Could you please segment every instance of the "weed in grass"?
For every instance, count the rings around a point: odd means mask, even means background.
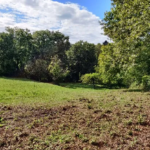
[[[129,149],[132,148],[132,149],[136,146],[137,142],[137,139],[135,137],[134,140],[129,143]]]
[[[79,139],[83,139],[84,137],[84,135],[82,134],[80,134],[78,135]]]
[[[0,122],[1,124],[4,120],[4,118],[0,117]]]
[[[129,126],[132,125],[133,122],[131,118],[124,123]]]
[[[86,137],[83,137],[82,140],[82,142],[86,143],[87,142],[90,140]]]
[[[0,128],[4,127],[6,125],[4,124],[0,124]]]
[[[87,105],[88,109],[93,109],[93,106],[90,104]]]
[[[48,147],[49,147],[50,143],[50,141],[46,140],[42,143],[42,144]]]
[[[118,136],[118,135],[115,131],[111,131],[110,134],[111,137],[114,138]]]
[[[16,117],[15,116],[14,121],[18,121],[18,118]]]
[[[0,128],[5,126],[4,122],[4,118],[0,117]]]
[[[29,141],[32,142],[37,138],[36,135],[32,135],[29,137]]]
[[[146,121],[142,114],[140,114],[137,119],[139,124],[141,125],[145,125],[146,123]]]
[[[48,141],[53,142],[55,143],[59,141],[61,143],[69,143],[73,140],[72,139],[69,135],[63,134],[56,132],[52,132],[52,134],[48,137],[47,138]]]

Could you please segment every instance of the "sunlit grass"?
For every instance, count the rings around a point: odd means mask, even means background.
[[[134,100],[141,98],[146,99],[148,95],[139,91],[136,92],[126,91],[123,89],[116,89],[112,90],[104,88],[103,88],[99,85],[96,86],[96,89],[93,89],[93,85],[82,84],[78,83],[75,84],[71,83],[63,83],[59,86],[48,83],[42,83],[29,80],[21,79],[4,78],[0,78],[0,103],[4,104],[13,105],[30,105],[28,106],[35,105],[40,105],[38,106],[44,105],[48,106],[61,105],[66,103],[69,101],[74,101],[81,99],[85,99],[94,100],[97,104],[97,106],[107,108],[111,108],[114,106],[123,106],[128,103],[132,104]]]
[[[64,85],[63,83],[62,86],[59,86],[47,83],[41,83],[28,80],[18,79],[16,79],[0,78],[0,103],[10,104],[14,105],[19,104],[24,104],[28,105],[35,104],[45,104],[49,103],[50,105],[55,104],[64,103],[71,100],[74,100],[85,97],[86,98],[91,98],[98,99],[99,95],[99,92],[103,92],[107,89],[103,89],[97,90],[92,89],[92,85],[88,85],[74,84],[74,88],[72,84]]]

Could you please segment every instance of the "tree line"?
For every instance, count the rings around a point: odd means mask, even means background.
[[[84,83],[97,83],[106,85],[112,87],[113,85],[131,87],[141,87],[147,90],[150,89],[150,25],[149,21],[150,15],[150,4],[148,0],[112,0],[112,9],[105,13],[105,17],[100,23],[103,27],[105,35],[106,35],[113,41],[109,43],[106,41],[102,44],[97,44],[97,45],[86,42],[80,41],[74,44],[69,43],[69,37],[57,31],[56,32],[45,30],[33,32],[33,34],[28,30],[16,28],[6,28],[6,32],[0,33],[0,76],[6,76],[17,75],[18,73],[22,73],[29,78],[41,81],[56,81],[76,82],[81,81]]]
[[[32,33],[27,29],[21,29],[16,27],[14,28],[7,27],[5,32],[0,33],[0,76],[16,76],[29,78],[40,81],[44,81],[49,82],[53,81],[56,82],[60,81],[75,82],[79,81],[80,77],[84,74],[94,72],[96,66],[98,62],[98,57],[101,50],[101,44],[97,44],[97,45],[86,42],[80,41],[74,44],[70,44],[69,37],[65,35],[58,31],[52,31],[46,30],[36,31]]]

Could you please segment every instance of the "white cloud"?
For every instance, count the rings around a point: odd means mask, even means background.
[[[52,30],[58,30],[66,35],[70,36],[70,41],[73,43],[78,42],[76,41],[82,40],[87,41],[93,43],[98,43],[103,42],[107,39],[106,36],[102,35],[103,31],[100,26],[98,22],[101,19],[95,15],[84,8],[76,4],[70,3],[63,4],[63,3],[58,2],[50,0],[0,0],[0,8],[4,10],[9,10],[6,12],[0,12],[0,31],[3,31],[6,26],[10,26],[12,27],[16,26],[22,28],[28,28],[32,30],[32,31],[39,30],[43,29],[43,30],[47,29]]]

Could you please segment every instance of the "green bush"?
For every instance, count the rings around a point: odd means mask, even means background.
[[[59,59],[57,55],[53,57],[50,64],[49,63],[48,69],[49,73],[53,80],[56,84],[59,84],[59,82],[63,81],[65,78],[69,73],[68,69],[67,68],[63,68],[63,64],[61,60]]]
[[[81,75],[81,79],[82,83],[97,84],[101,84],[102,83],[100,78],[100,74],[96,73],[89,73],[91,74],[86,74],[82,76]]]
[[[142,85],[144,90],[150,90],[150,76],[148,75],[146,75],[142,77]]]
[[[29,78],[40,81],[48,81],[48,77],[49,75],[47,67],[48,69],[48,65],[46,61],[42,59],[37,59],[33,62],[28,62],[26,66],[25,67],[25,71],[27,78]]]

